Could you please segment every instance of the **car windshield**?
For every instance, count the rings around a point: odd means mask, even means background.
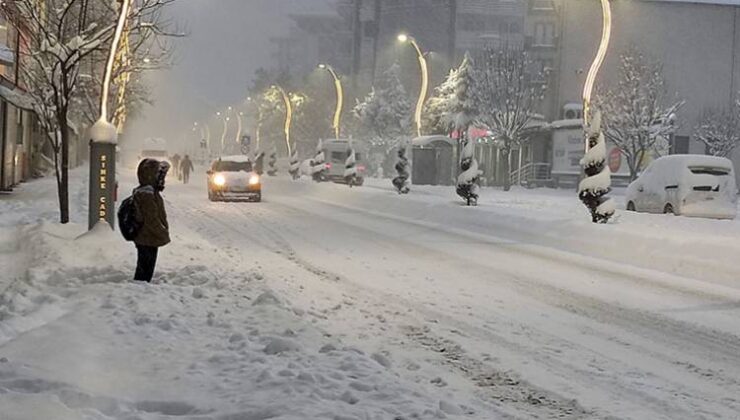
[[[251,162],[245,162],[223,161],[218,161],[213,164],[213,170],[219,172],[237,172],[241,171],[250,172],[252,171],[252,166]]]
[[[729,169],[720,167],[690,167],[690,169],[693,174],[702,174],[718,176],[724,176],[729,175],[730,171]]]

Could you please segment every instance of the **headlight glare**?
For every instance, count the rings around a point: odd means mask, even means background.
[[[226,180],[224,176],[220,174],[216,174],[218,175],[215,175],[213,181],[215,185],[221,187],[225,185],[226,184]]]
[[[255,175],[252,175],[249,180],[249,185],[257,185],[260,183],[260,179],[259,176]]]

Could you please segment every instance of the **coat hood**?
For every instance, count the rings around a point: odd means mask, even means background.
[[[164,189],[165,179],[170,166],[168,162],[161,162],[155,159],[148,158],[141,161],[138,167],[137,172],[138,179],[141,186],[152,186],[156,190],[160,191]]]

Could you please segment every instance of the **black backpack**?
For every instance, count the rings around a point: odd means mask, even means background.
[[[135,239],[142,227],[142,224],[137,219],[137,207],[133,195],[132,195],[122,201],[117,214],[118,218],[119,229],[125,240],[132,241]]]

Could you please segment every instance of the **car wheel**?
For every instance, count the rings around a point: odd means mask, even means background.
[[[632,211],[632,212],[636,211],[636,209],[634,203],[635,202],[630,201],[627,203],[626,210],[628,211]]]
[[[208,193],[208,197],[209,201],[213,202],[214,200],[215,202],[215,198],[213,193],[209,189]]]
[[[669,203],[667,203],[664,208],[664,214],[670,214],[675,215],[675,212],[673,206]]]

